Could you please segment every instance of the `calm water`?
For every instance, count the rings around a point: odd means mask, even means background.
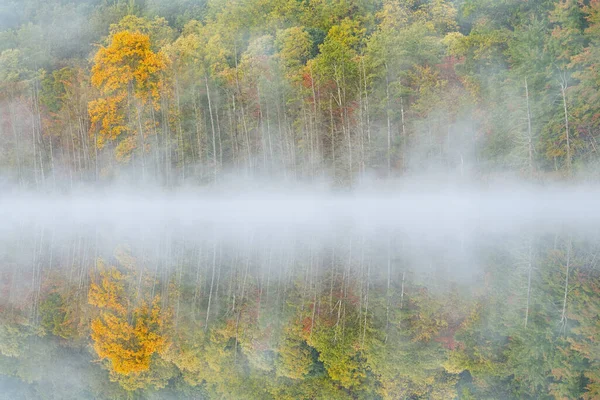
[[[524,192],[330,194],[158,195],[12,197],[2,199],[0,248],[0,398],[366,398],[549,398],[593,393],[600,343],[599,223],[590,193]]]

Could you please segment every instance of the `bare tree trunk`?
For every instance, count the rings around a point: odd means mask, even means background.
[[[146,178],[145,145],[145,136],[141,120],[142,106],[138,105],[137,110],[137,114],[138,126],[141,145],[141,150],[142,172],[142,181],[145,182]]]
[[[329,303],[330,313],[334,312],[333,311],[333,290],[335,277],[336,269],[335,261],[336,259],[335,247],[332,247],[332,254],[331,271],[330,288],[329,299]]]
[[[85,136],[83,127],[81,117],[77,114],[77,110],[74,111],[77,117],[77,124],[79,136],[79,140],[81,141],[81,151],[83,154],[84,167],[87,173],[89,169],[90,164],[89,157],[89,150],[86,139],[86,134]]]
[[[269,103],[267,98],[265,98],[265,105],[266,119],[267,135],[269,151],[270,163],[270,167],[271,171],[273,169],[274,161],[274,156],[272,138],[270,123]]]
[[[181,165],[182,181],[185,181],[185,171],[186,167],[185,152],[184,140],[182,127],[181,120],[181,109],[180,102],[179,85],[177,76],[175,76],[175,90],[177,113],[177,122],[178,144],[177,148],[179,149],[179,158]]]
[[[34,114],[34,132],[35,136],[34,140],[36,140],[38,145],[38,154],[40,170],[40,175],[42,186],[44,185],[45,181],[45,171],[43,158],[44,152],[44,143],[43,138],[41,117],[41,113],[39,105],[39,99],[38,78],[36,77],[33,83],[34,84],[33,91],[33,99],[32,110]],[[35,152],[34,154],[34,161],[35,159]]]
[[[391,241],[392,240],[388,239],[387,258],[387,274],[386,297],[386,329],[385,338],[384,342],[387,343],[389,333],[390,307],[390,293],[391,271]]]
[[[53,143],[52,138],[53,137],[49,136],[49,145],[50,159],[50,163],[52,172],[52,176],[53,186],[54,188],[56,185],[55,166],[55,164],[53,150]]]
[[[403,151],[402,149],[403,157],[403,166],[405,170],[407,167],[407,160],[408,150],[407,145],[408,145],[406,128],[405,121],[405,114],[403,97],[401,95],[400,99],[401,109],[401,117],[402,131]]]
[[[192,99],[194,111],[194,120],[196,133],[196,137],[197,155],[198,153],[197,162],[202,165],[203,156],[202,158],[202,131],[200,123],[200,115],[198,110],[198,106],[196,96],[196,91],[193,92]]]
[[[98,144],[97,129],[94,129],[94,142],[95,170],[95,181],[99,181],[99,169],[98,150]]]
[[[400,309],[403,309],[404,301],[405,277],[406,271],[404,270],[402,274],[401,292],[400,301]]]
[[[202,246],[201,243],[198,247],[198,251],[196,257],[196,276],[195,281],[194,294],[192,312],[195,317],[195,312],[197,303],[200,296],[201,280],[201,276],[200,271],[203,258],[202,255]]]
[[[76,173],[78,170],[80,179],[81,179],[82,168],[81,163],[81,158],[77,153],[72,124],[69,121],[68,125],[69,135],[72,150],[73,160],[73,168],[74,166]]]
[[[285,156],[286,154],[286,144],[287,142],[285,132],[282,125],[281,116],[281,107],[278,101],[276,102],[277,118],[277,124],[279,135],[279,143],[280,155],[282,162],[285,167],[283,168],[284,178],[287,178],[287,163],[288,161]]]
[[[20,153],[21,149],[20,148],[19,135],[17,134],[15,114],[14,111],[12,99],[11,95],[8,106],[11,121],[10,122],[14,140],[15,144],[15,154],[17,165],[18,181],[20,186],[23,186],[23,181],[21,157]]]
[[[215,115],[217,130],[217,136],[219,151],[219,167],[222,168],[223,162],[223,148],[222,139],[221,126],[219,116],[219,114],[218,101],[216,105],[215,103]]]
[[[337,92],[337,97],[336,101],[339,108],[340,124],[341,122],[343,136],[345,137],[347,143],[348,149],[348,175],[351,176],[352,174],[353,156],[352,151],[351,132],[350,134],[349,124],[347,127],[347,114],[345,98],[345,88],[343,70],[342,73],[342,84],[336,77],[335,81]],[[337,77],[338,69],[337,71],[337,66],[334,66],[335,76]]]
[[[530,236],[528,246],[528,258],[527,262],[528,272],[528,279],[527,294],[526,309],[524,327],[527,328],[529,316],[529,312],[531,295],[531,284],[533,264],[533,241]]]
[[[238,126],[236,114],[236,110],[235,93],[232,93],[231,97],[232,101],[231,106],[228,113],[229,119],[232,144],[233,152],[235,163],[239,168],[239,158],[237,155],[241,153],[241,150],[239,149],[238,136]]]
[[[365,308],[364,323],[362,339],[361,346],[361,348],[364,352],[364,346],[366,335],[368,317],[369,297],[370,275],[371,264],[369,260],[367,267],[367,278],[366,289]]]
[[[364,103],[362,89],[362,73],[359,77],[358,93],[359,95],[359,106],[360,114],[359,112],[360,140],[360,174],[361,180],[364,176],[365,172],[365,127],[364,106]]]
[[[330,133],[331,137],[332,157],[332,172],[334,181],[335,181],[336,175],[336,165],[335,142],[335,128],[333,114],[333,109],[332,98],[330,97],[329,105],[330,117]]]
[[[361,62],[363,73],[364,92],[365,100],[365,112],[366,118],[367,136],[369,147],[371,143],[371,141],[370,120],[369,111],[369,97],[368,92],[367,81],[366,70],[364,64],[364,57],[361,58]]]
[[[31,129],[32,135],[32,139],[33,161],[34,178],[36,185],[36,187],[39,187],[38,175],[37,170],[37,151],[35,129],[35,125],[33,115],[32,113],[32,122],[31,120],[32,126],[32,131]]]
[[[391,156],[392,138],[392,134],[390,112],[390,101],[389,84],[390,86],[389,77],[387,63],[385,64],[386,74],[386,110],[387,132],[387,173],[388,177],[391,176]]]
[[[310,64],[310,69],[311,87],[313,100],[312,102],[313,116],[314,120],[313,125],[313,130],[316,137],[316,150],[319,155],[322,154],[320,150],[321,146],[318,134],[319,121],[317,109],[317,96],[314,83],[314,77],[312,68],[312,64]]]
[[[266,139],[264,133],[264,128],[263,123],[264,119],[262,109],[260,86],[259,84],[256,85],[257,93],[259,120],[257,125],[257,129],[260,133],[261,145],[261,150],[263,158],[263,168],[266,169],[267,161],[266,143]]]
[[[288,117],[287,112],[285,107],[283,107],[284,131],[286,132],[286,136],[288,145],[288,150],[291,158],[293,169],[294,178],[297,178],[298,169],[297,166],[297,162],[296,143],[293,128],[288,121]],[[285,104],[285,99],[282,99],[283,104]]]
[[[207,312],[205,326],[205,330],[207,330],[210,316],[210,312],[212,296],[214,284],[215,277],[216,259],[216,244],[214,244],[213,247],[212,271],[211,278],[211,283],[209,293],[208,303],[207,308]]]
[[[210,95],[210,91],[208,83],[208,79],[205,74],[205,83],[206,87],[209,110],[211,124],[212,134],[213,161],[213,168],[214,178],[216,181],[217,173],[217,161],[216,140],[216,134],[214,121],[213,117],[211,100]]]
[[[168,105],[166,95],[161,97],[163,103],[161,108],[162,120],[162,126],[163,142],[165,157],[165,182],[167,186],[169,186],[170,180],[171,154],[168,119]]]
[[[568,83],[566,75],[566,71],[561,74],[561,79],[560,84],[563,103],[565,124],[566,146],[566,159],[567,173],[570,177],[572,173],[572,158],[570,140],[569,120],[568,115],[568,109],[567,104],[566,91],[568,88]]]
[[[250,143],[249,134],[247,126],[245,112],[244,108],[243,99],[240,99],[240,107],[242,120],[242,124],[245,136],[246,142],[248,161],[247,159],[248,167],[251,169],[253,165],[252,160],[251,148]],[[238,63],[237,56],[237,48],[235,45],[234,49],[235,69],[235,77],[237,92],[241,98],[242,93],[241,88],[239,81]]]
[[[569,281],[571,258],[571,249],[572,245],[571,238],[569,236],[567,244],[566,267],[563,303],[560,323],[561,327],[561,330],[564,334],[566,330],[567,320],[567,303],[569,288]]]
[[[527,135],[528,155],[528,160],[529,178],[532,179],[534,170],[533,159],[533,144],[532,121],[531,110],[530,106],[528,84],[527,79],[525,79],[526,102],[527,110],[528,131]]]
[[[312,280],[314,285],[313,290],[312,314],[311,319],[310,335],[312,338],[312,333],[314,328],[314,324],[317,306],[317,299],[318,285],[316,275],[316,270],[314,267],[313,263],[312,252],[311,253],[311,268],[313,273],[312,276]],[[318,266],[318,262],[317,260],[317,264]]]

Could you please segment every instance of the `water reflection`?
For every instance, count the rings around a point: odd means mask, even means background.
[[[521,224],[513,229],[495,229],[482,224],[424,227],[379,223],[358,229],[356,221],[336,223],[319,230],[282,223],[279,230],[246,223],[219,226],[207,220],[188,225],[163,223],[116,225],[83,222],[64,226],[21,219],[0,241],[0,383],[7,398],[262,398],[292,399],[385,398],[592,398],[600,395],[600,327],[599,232],[590,226]]]

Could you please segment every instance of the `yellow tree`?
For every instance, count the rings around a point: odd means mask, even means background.
[[[108,367],[111,373],[111,378],[116,381],[126,381],[129,388],[136,388],[148,380],[145,376],[150,369],[154,354],[163,352],[168,345],[167,337],[164,333],[169,315],[160,308],[158,295],[151,301],[141,300],[136,308],[128,307],[133,302],[128,298],[125,288],[127,277],[113,266],[107,267],[99,260],[99,278],[96,282],[92,282],[88,294],[88,302],[98,308],[100,312],[91,324],[91,337],[93,341],[93,347],[100,359],[109,361]]]
[[[164,83],[162,76],[167,66],[167,59],[162,52],[154,52],[151,47],[150,37],[138,31],[123,30],[112,34],[108,47],[100,47],[94,58],[91,80],[92,84],[100,91],[101,97],[89,103],[88,108],[92,124],[92,130],[96,136],[96,144],[100,149],[108,142],[116,143],[116,155],[119,160],[128,161],[135,149],[139,147],[142,165],[142,174],[145,174],[145,164],[144,153],[146,149],[145,137],[150,130],[144,122],[144,114],[148,109],[152,112],[160,109],[160,96]]]

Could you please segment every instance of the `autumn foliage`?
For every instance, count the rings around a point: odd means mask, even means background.
[[[131,113],[135,112],[138,121],[142,118],[140,114],[144,106],[149,103],[155,110],[159,109],[160,92],[164,83],[160,74],[167,68],[167,58],[160,52],[156,52],[152,50],[149,36],[139,32],[121,31],[113,35],[108,46],[100,48],[94,58],[94,65],[91,71],[91,84],[100,91],[101,97],[89,103],[89,112],[92,126],[92,130],[98,129],[98,145],[101,149],[107,141],[116,141],[124,139],[124,134],[143,134],[134,121]]]
[[[130,302],[125,292],[125,276],[114,267],[106,267],[101,263],[99,283],[91,283],[88,295],[88,303],[99,308],[99,314],[91,323],[91,335],[93,342],[93,347],[100,359],[109,361],[111,371],[118,374],[127,375],[147,371],[150,367],[151,360],[153,355],[162,351],[167,343],[166,337],[162,332],[165,321],[165,314],[160,308],[158,295],[151,302],[142,300],[137,307],[133,307],[133,311],[128,311]]]

